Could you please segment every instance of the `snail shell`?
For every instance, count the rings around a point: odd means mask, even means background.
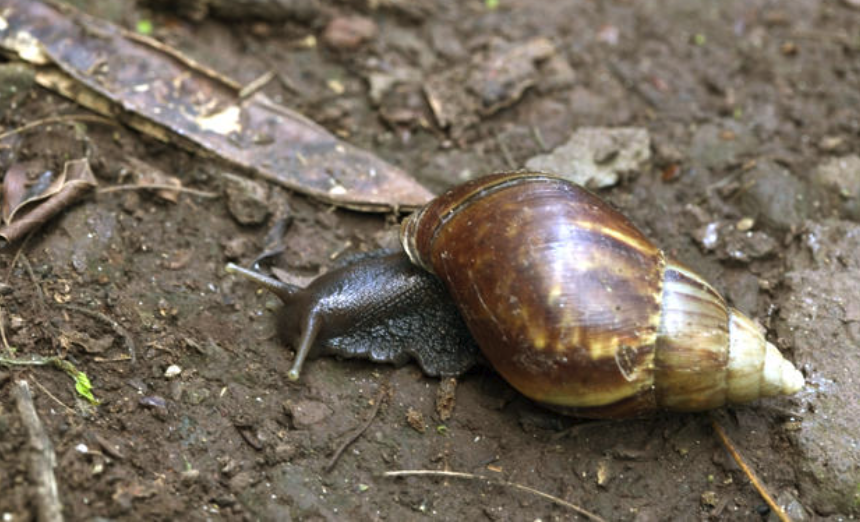
[[[576,415],[621,417],[641,415],[659,409],[696,411],[799,391],[805,382],[801,373],[766,339],[751,320],[727,305],[723,297],[706,281],[652,244],[629,220],[586,189],[560,178],[536,173],[497,174],[461,185],[438,197],[404,221],[400,239],[412,262],[437,275],[444,283],[487,360],[512,385],[529,398]]]

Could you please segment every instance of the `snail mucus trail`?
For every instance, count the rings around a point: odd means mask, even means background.
[[[412,356],[428,375],[459,375],[475,363],[474,342],[497,373],[524,395],[557,411],[585,417],[637,417],[657,410],[698,411],[799,391],[805,383],[802,374],[765,338],[753,321],[727,305],[723,297],[698,275],[654,246],[630,221],[588,190],[561,178],[541,173],[502,173],[467,182],[438,197],[402,222],[401,241],[406,254],[372,255],[326,274],[302,290],[232,265],[229,270],[245,274],[276,293],[285,303],[284,326],[298,351],[289,377],[296,380],[306,356],[314,351],[402,364]]]

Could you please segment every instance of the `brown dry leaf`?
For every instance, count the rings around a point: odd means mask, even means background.
[[[6,215],[6,197],[10,199],[8,220],[0,228],[0,237],[7,243],[13,242],[40,226],[82,197],[95,187],[97,183],[86,158],[66,162],[62,173],[54,179],[40,183],[40,188],[28,189],[22,181],[23,172],[6,172],[10,187],[7,194],[7,183],[4,179],[4,219]]]
[[[11,166],[7,171],[3,181],[3,190],[2,213],[3,223],[7,224],[12,222],[17,212],[29,204],[45,199],[58,192],[65,182],[65,172],[57,174],[50,170],[46,170],[37,175],[28,173],[27,164],[18,163]]]
[[[258,93],[245,99],[240,97],[241,85],[158,41],[129,32],[106,21],[83,14],[68,6],[59,7],[34,0],[4,0],[0,26],[0,47],[37,67],[36,82],[102,115],[117,118],[140,131],[158,139],[220,159],[287,188],[336,205],[364,211],[385,211],[414,208],[427,202],[433,195],[402,170],[365,151],[342,141],[321,126]]]

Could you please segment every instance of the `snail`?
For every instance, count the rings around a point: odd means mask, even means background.
[[[303,332],[291,374],[294,380],[316,337],[338,338],[325,330],[341,332],[379,322],[379,318],[404,314],[415,320],[415,297],[409,288],[412,284],[434,290],[434,300],[443,294],[429,273],[439,278],[449,297],[430,313],[447,317],[442,335],[460,331],[459,318],[444,315],[451,299],[486,360],[509,384],[529,398],[560,412],[587,417],[638,417],[658,410],[699,411],[797,391],[805,385],[803,375],[768,342],[751,319],[726,304],[725,300],[708,282],[652,244],[628,219],[585,188],[553,175],[525,172],[487,176],[455,187],[403,220],[400,240],[410,261],[427,272],[414,271],[402,254],[376,255],[324,275],[303,291],[256,276],[291,308],[297,300],[301,312],[289,312],[304,325],[292,327]],[[460,337],[440,350],[445,353],[458,352],[462,358],[440,370],[436,355],[419,355],[419,365],[438,374],[463,372],[474,360],[470,343]],[[424,326],[407,345],[435,344],[435,326]],[[337,308],[331,319],[324,315],[329,306]],[[391,296],[410,296],[406,305]]]

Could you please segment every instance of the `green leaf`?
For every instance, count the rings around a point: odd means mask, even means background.
[[[151,35],[153,31],[153,23],[149,20],[144,19],[138,21],[136,25],[136,29],[138,33],[145,35]]]
[[[77,392],[82,396],[88,400],[91,404],[96,405],[100,404],[100,401],[95,398],[92,392],[92,386],[88,377],[84,372],[76,371],[73,377],[75,380],[75,387]]]

